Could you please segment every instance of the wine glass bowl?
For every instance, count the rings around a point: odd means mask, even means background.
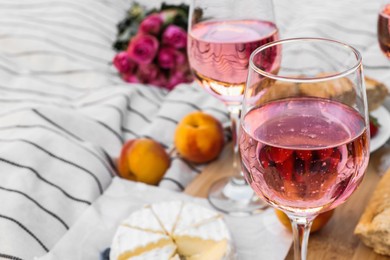
[[[193,25],[189,35],[189,58],[194,75],[196,79],[204,89],[224,102],[228,105],[241,104],[242,97],[244,90],[250,55],[256,48],[260,46],[278,39],[277,29],[274,23],[267,21],[252,19],[244,19],[240,20],[220,20],[204,21]]]
[[[258,47],[278,39],[278,30],[274,22],[274,16],[272,0],[260,0],[256,1],[248,0],[192,0],[190,7],[188,37],[188,58],[192,72],[199,86],[215,97],[224,102],[230,115],[233,144],[233,158],[232,167],[235,173],[235,177],[222,179],[211,187],[208,198],[211,204],[216,208],[226,213],[234,214],[253,213],[265,205],[253,192],[242,177],[238,156],[237,135],[237,128],[239,124],[243,93],[245,88],[250,55]]]
[[[320,213],[337,207],[349,197],[361,182],[369,160],[369,136],[367,104],[360,53],[352,47],[336,41],[318,38],[297,38],[270,43],[255,50],[251,55],[247,83],[244,95],[239,145],[243,168],[246,179],[256,193],[272,206],[284,211],[289,217],[293,225],[295,259],[306,259],[307,241],[312,220]],[[270,54],[275,48],[279,48],[278,54],[272,62],[272,66],[268,65]]]
[[[377,32],[378,42],[381,50],[385,55],[388,58],[390,58],[390,1],[388,0],[384,0],[381,5],[378,16],[377,27]]]

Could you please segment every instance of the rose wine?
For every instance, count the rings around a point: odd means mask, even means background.
[[[325,211],[337,206],[346,200],[357,187],[361,180],[368,163],[369,153],[369,146],[365,121],[357,111],[341,103],[317,98],[292,98],[269,103],[261,107],[253,109],[244,116],[240,140],[240,152],[242,157],[244,174],[248,182],[257,194],[276,207],[296,214]]]
[[[379,44],[381,49],[385,55],[389,58],[390,58],[390,10],[390,3],[383,8],[379,14],[377,28],[378,32],[377,32]]]
[[[264,44],[274,41],[278,39],[278,31],[274,23],[260,20],[228,20],[226,21],[209,21],[196,24],[191,28],[189,35],[188,53],[191,66],[195,77],[202,87],[215,96],[228,104],[240,104],[244,90],[250,55],[256,48]],[[274,53],[270,53],[269,59],[273,60],[277,54],[276,47]]]

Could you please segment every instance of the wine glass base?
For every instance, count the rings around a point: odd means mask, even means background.
[[[216,209],[226,214],[236,216],[246,216],[260,213],[269,206],[259,198],[255,194],[248,184],[246,184],[245,180],[236,179],[231,177],[226,177],[219,180],[213,184],[210,190],[208,195],[208,199],[211,205]]]

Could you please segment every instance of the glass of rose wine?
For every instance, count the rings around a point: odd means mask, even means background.
[[[366,94],[363,75],[361,54],[352,47],[336,41],[318,38],[297,38],[283,40],[265,45],[255,50],[251,56],[247,82],[243,102],[239,145],[243,171],[247,181],[256,193],[272,206],[285,212],[289,217],[293,226],[295,259],[306,259],[309,233],[312,221],[318,214],[337,207],[351,195],[361,182],[369,161],[369,130]]]
[[[384,0],[381,5],[378,17],[377,30],[377,35],[380,48],[387,58],[390,58],[390,0]]]
[[[211,204],[216,208],[226,213],[235,214],[253,213],[266,205],[252,192],[242,175],[238,153],[237,136],[237,127],[239,123],[242,101],[245,85],[250,55],[257,47],[278,39],[278,31],[274,21],[273,0],[259,0],[255,1],[249,0],[192,0],[190,7],[188,47],[188,54],[190,66],[198,84],[210,94],[224,102],[230,115],[233,144],[234,157],[232,165],[236,176],[229,178],[222,178],[211,186],[208,198]]]

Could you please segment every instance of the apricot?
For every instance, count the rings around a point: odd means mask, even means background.
[[[321,213],[315,218],[311,227],[310,233],[313,233],[319,230],[326,225],[332,216],[334,212],[334,209],[331,210],[323,213]],[[283,211],[276,209],[275,208],[275,212],[278,219],[288,230],[292,231],[292,229],[290,221],[288,217]]]
[[[213,160],[218,157],[222,150],[224,145],[224,139],[223,128],[220,122],[212,116],[203,112],[196,111],[198,112],[193,112],[187,115],[181,120],[176,128],[174,136],[174,143],[177,151],[183,159],[196,163],[205,163]]]
[[[170,157],[162,146],[157,142],[153,140],[144,138],[137,139],[133,139],[126,142],[122,148],[118,162],[118,173],[120,177],[133,181],[137,181],[152,185],[158,184],[166,172],[170,165]]]

